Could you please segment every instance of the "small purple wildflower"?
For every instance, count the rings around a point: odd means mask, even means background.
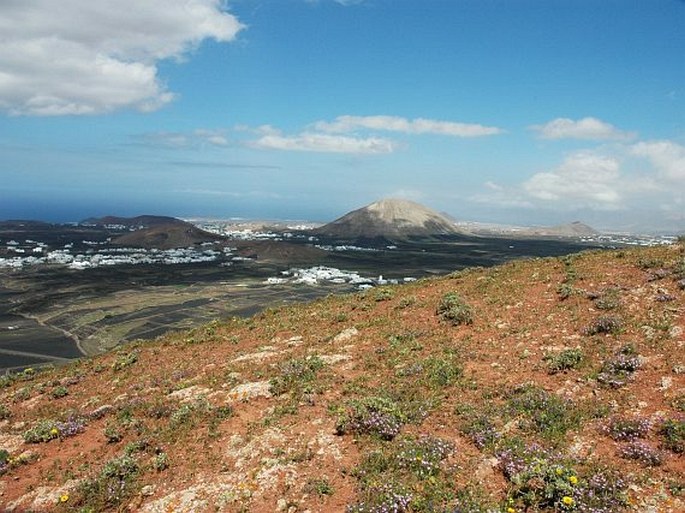
[[[391,440],[397,436],[407,419],[394,402],[386,398],[380,397],[369,397],[358,401],[352,402],[348,411],[338,422],[337,433],[341,435],[351,433],[376,435],[385,440]]]
[[[639,355],[634,354],[634,350],[630,346],[626,346],[612,357],[605,361],[600,372],[596,378],[599,382],[612,388],[618,388],[625,385],[631,379],[634,372],[640,368],[642,364],[642,360]]]
[[[448,441],[436,437],[428,436],[423,436],[415,440],[404,440],[400,445],[400,451],[396,457],[399,467],[410,470],[418,476],[422,478],[434,475],[439,471],[441,461],[445,459],[454,449],[453,444]]]
[[[68,418],[66,422],[57,422],[55,426],[59,432],[59,436],[67,437],[74,436],[79,433],[83,432],[85,427],[85,422],[78,417],[73,415]]]
[[[649,466],[659,466],[663,461],[663,454],[646,443],[641,441],[632,441],[621,449],[620,454],[623,458],[635,460]]]
[[[623,325],[621,318],[617,316],[601,316],[584,329],[583,333],[587,335],[604,334],[615,333],[619,331]]]
[[[652,426],[651,422],[648,418],[636,417],[631,418],[623,417],[614,417],[609,422],[609,424],[602,430],[615,441],[632,441],[639,438],[644,438],[648,433]]]
[[[346,510],[347,513],[404,513],[408,511],[413,498],[412,494],[392,483],[384,483],[367,489],[367,493],[369,500],[359,502],[349,506]]]

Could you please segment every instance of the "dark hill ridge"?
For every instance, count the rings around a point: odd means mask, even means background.
[[[107,216],[99,218],[89,218],[81,222],[81,224],[87,224],[99,226],[112,225],[118,225],[125,226],[129,228],[145,228],[163,225],[169,225],[190,226],[190,224],[177,218],[166,216],[144,215],[132,217]]]
[[[439,213],[412,201],[401,199],[383,199],[349,213],[312,231],[317,234],[329,237],[349,240],[382,238],[390,240],[400,240],[415,237],[431,237],[449,235],[454,235],[460,233],[452,222]]]
[[[100,218],[89,218],[80,224],[102,227],[111,226],[123,226],[133,231],[128,232],[113,239],[112,244],[123,246],[139,247],[149,249],[160,249],[164,250],[191,246],[205,242],[215,242],[225,240],[221,236],[205,231],[185,221],[172,217],[147,215],[132,217],[107,216]]]
[[[53,224],[41,221],[31,220],[4,220],[0,222],[0,230],[30,230],[43,229],[50,228],[54,226]]]
[[[468,269],[448,276],[344,296],[331,296],[306,305],[283,305],[246,320],[235,319],[120,347],[116,351],[56,368],[2,377],[0,387],[0,510],[17,512],[134,511],[145,513],[236,512],[397,512],[678,513],[685,511],[685,353],[685,246],[589,251],[564,257],[515,261],[498,267]]]
[[[221,236],[202,230],[189,223],[179,221],[178,223],[164,224],[159,224],[129,232],[113,239],[112,244],[123,246],[141,247],[148,249],[169,249],[187,247],[206,242],[217,242],[225,239]]]

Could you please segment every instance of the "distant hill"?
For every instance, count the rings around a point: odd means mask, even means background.
[[[535,227],[493,224],[473,222],[461,222],[457,223],[458,228],[464,232],[486,237],[491,236],[499,237],[504,236],[510,236],[528,238],[576,238],[593,236],[601,233],[589,226],[579,221],[575,221],[571,223],[547,227]]]
[[[23,231],[41,229],[51,228],[53,225],[49,223],[41,221],[29,220],[5,220],[0,222],[0,230],[12,230]]]
[[[383,199],[349,213],[313,231],[313,233],[341,239],[363,239],[384,238],[392,240],[414,237],[430,237],[444,235],[451,235],[460,233],[452,222],[444,216],[422,205],[408,200],[398,199]]]
[[[191,246],[205,242],[212,242],[223,240],[223,237],[200,229],[191,224],[176,219],[174,223],[156,225],[126,233],[112,240],[113,244],[125,246],[140,247],[148,249],[170,249]]]
[[[537,228],[530,228],[529,230],[532,235],[563,237],[577,237],[597,235],[599,232],[591,227],[579,221],[576,221],[571,223],[549,227]]]
[[[163,225],[190,225],[187,223],[177,218],[165,216],[141,215],[142,216],[131,217],[107,216],[99,218],[89,218],[81,222],[80,224],[101,226],[110,225],[119,225],[131,228],[145,227],[144,228]]]

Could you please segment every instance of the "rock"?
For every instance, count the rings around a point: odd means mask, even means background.
[[[228,401],[231,402],[244,401],[255,398],[260,397],[270,398],[272,395],[270,389],[270,385],[269,381],[260,381],[258,382],[253,382],[241,384],[231,389],[228,393]]]
[[[141,491],[141,495],[148,497],[154,495],[156,488],[154,485],[146,485],[142,487]]]
[[[265,350],[253,353],[246,354],[238,357],[233,360],[234,363],[249,361],[262,361],[269,358],[279,354],[279,352],[273,350],[270,348]]]
[[[479,463],[475,472],[475,476],[477,480],[481,482],[485,482],[490,480],[494,478],[495,474],[494,469],[499,465],[499,460],[494,457],[484,459]]]
[[[288,507],[287,502],[284,498],[280,498],[277,502],[277,511],[286,511],[286,510]]]
[[[661,378],[660,383],[659,389],[661,390],[665,390],[669,389],[672,385],[673,381],[672,377],[665,376]]]
[[[352,327],[353,328],[348,328],[344,330],[334,337],[333,342],[338,343],[346,342],[357,336],[359,332],[356,328]]]
[[[7,450],[11,454],[17,452],[21,447],[24,443],[23,436],[19,435],[0,434],[0,448]]]
[[[191,402],[201,397],[205,397],[213,391],[208,388],[197,386],[199,385],[194,385],[189,387],[169,393],[167,397],[178,400],[182,403],[186,403]]]
[[[319,355],[320,360],[329,365],[333,365],[342,361],[346,361],[351,359],[350,355],[335,354],[330,355]]]
[[[293,336],[286,341],[286,344],[291,347],[300,346],[303,342],[303,337],[301,336]]]
[[[87,415],[92,419],[99,419],[103,417],[107,414],[113,411],[113,406],[108,404],[98,407]]]

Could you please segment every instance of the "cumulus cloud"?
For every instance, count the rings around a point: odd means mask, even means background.
[[[659,141],[650,141],[640,142],[632,146],[631,151],[632,155],[647,158],[662,176],[669,180],[674,181],[685,182],[685,147],[672,141],[664,140]]]
[[[559,206],[563,208],[564,204],[575,207],[588,207],[604,209],[615,209],[620,207],[622,198],[619,184],[620,170],[619,162],[616,158],[589,152],[577,152],[568,156],[560,166],[553,170],[536,174],[523,184],[523,188],[531,197],[550,202],[560,202]]]
[[[232,41],[243,27],[236,17],[223,10],[221,0],[70,0],[3,0],[0,19],[0,109],[12,115],[70,115],[103,113],[122,108],[132,108],[142,111],[154,111],[175,98],[158,77],[156,64],[163,59],[181,59],[208,37],[223,42]]]
[[[594,117],[586,117],[578,120],[574,120],[567,118],[557,118],[543,125],[534,125],[529,128],[537,132],[540,138],[547,139],[571,139],[594,140],[628,140],[635,137],[634,133],[626,132],[622,131],[610,124]]]
[[[369,116],[360,116],[345,115],[337,117],[333,122],[319,121],[313,125],[318,130],[331,133],[347,133],[356,131],[360,129],[396,132],[411,134],[433,134],[460,137],[476,137],[492,135],[503,133],[503,129],[476,124],[472,124],[419,118],[411,120],[403,117],[383,115]]]
[[[377,137],[361,138],[346,136],[305,132],[294,136],[286,136],[275,133],[266,134],[251,142],[250,146],[260,149],[269,149],[293,151],[300,151],[334,153],[365,154],[382,154],[394,152],[396,145],[392,140]]]

